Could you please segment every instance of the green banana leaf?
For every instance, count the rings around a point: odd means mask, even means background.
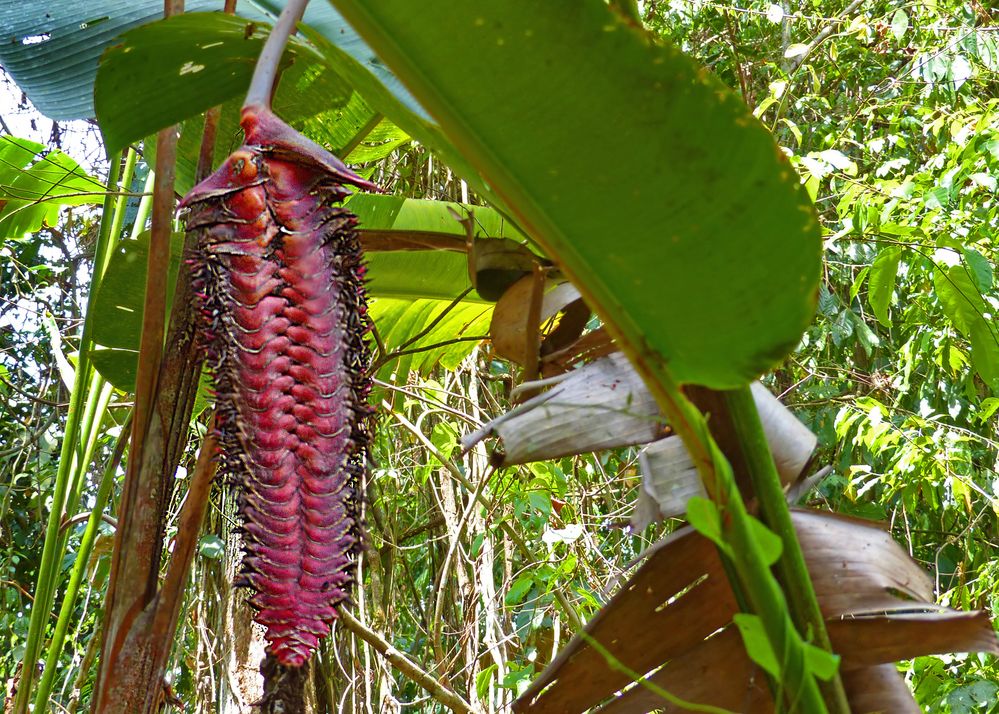
[[[778,363],[795,345],[812,316],[817,294],[821,247],[819,223],[797,176],[762,125],[734,94],[675,47],[660,42],[601,0],[481,0],[476,3],[334,0],[334,4],[429,111],[450,143],[477,172],[510,214],[566,271],[634,357],[673,380],[723,388],[741,386]],[[432,144],[416,122],[381,108],[372,94],[368,100],[418,140]]]
[[[43,226],[56,226],[61,207],[101,203],[106,191],[105,186],[89,175],[72,159],[59,151],[47,152],[43,145],[24,139],[3,135],[0,139],[0,246],[6,238],[18,238],[37,231]]]

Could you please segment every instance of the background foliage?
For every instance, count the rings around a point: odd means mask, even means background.
[[[950,2],[822,2],[737,4],[675,1],[641,3],[642,21],[704,64],[738,93],[774,134],[820,209],[827,252],[817,315],[794,354],[769,378],[772,386],[820,436],[820,461],[835,468],[809,497],[836,510],[882,519],[935,578],[941,603],[999,611],[999,483],[995,416],[999,410],[999,338],[994,317],[999,301],[995,283],[999,128],[994,88],[999,59],[996,19],[985,5]],[[481,453],[461,456],[458,436],[507,409],[517,371],[472,339],[427,353],[399,354],[467,285],[454,283],[431,304],[409,303],[410,295],[383,296],[373,306],[385,347],[378,398],[383,400],[369,491],[369,547],[363,558],[357,616],[453,688],[490,711],[500,709],[534,677],[572,633],[574,623],[595,613],[633,559],[671,525],[632,536],[622,529],[639,481],[631,449],[494,471]],[[23,646],[64,421],[67,384],[97,230],[91,208],[45,204],[48,214],[30,225],[24,210],[0,226],[0,531],[0,679],[12,687]],[[179,700],[209,710],[240,697],[239,664],[224,661],[232,566],[230,495],[217,490],[170,673]],[[322,694],[325,709],[435,711],[436,704],[360,642],[341,637],[319,662],[332,685]],[[358,160],[395,196],[482,203],[442,159],[392,124],[354,144]],[[995,712],[999,665],[989,657],[926,657],[901,665],[923,708],[936,712]],[[70,712],[87,704],[111,524],[99,538],[73,622],[72,643],[60,659],[53,701]],[[130,395],[115,392],[78,510],[86,512],[120,429]],[[79,169],[58,153],[16,142],[25,160],[7,158],[16,145],[4,136],[0,182],[8,195],[26,167],[56,164],[74,175]],[[338,111],[298,117],[305,130],[351,140],[338,120],[355,112],[371,124],[372,110],[348,90]],[[485,303],[472,300],[461,306],[429,344],[482,334]],[[427,217],[370,210],[388,226],[426,226]],[[63,570],[67,579],[82,528],[71,521]]]

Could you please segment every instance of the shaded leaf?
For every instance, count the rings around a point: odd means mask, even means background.
[[[93,336],[94,346],[91,356],[97,371],[114,386],[126,392],[133,392],[144,301],[146,269],[148,257],[149,235],[147,230],[136,239],[122,241],[113,255],[90,308],[101,318],[94,322]],[[182,253],[184,236],[181,232],[172,235],[170,263],[166,299],[167,311],[171,305]]]
[[[902,249],[898,246],[887,246],[881,250],[871,266],[868,278],[868,301],[875,316],[882,325],[891,326],[888,310],[894,290]]]

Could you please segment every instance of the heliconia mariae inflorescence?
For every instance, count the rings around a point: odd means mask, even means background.
[[[367,320],[362,258],[355,229],[357,218],[340,204],[350,193],[346,185],[377,190],[330,154],[289,127],[263,105],[247,105],[241,114],[245,141],[214,174],[194,187],[183,199],[187,230],[196,233],[197,250],[189,259],[202,311],[202,334],[217,390],[216,425],[221,446],[220,471],[238,486],[246,553],[241,583],[254,589],[255,620],[265,627],[269,654],[285,667],[302,667],[328,631],[340,604],[349,596],[359,539],[358,488],[364,471],[369,438]]]

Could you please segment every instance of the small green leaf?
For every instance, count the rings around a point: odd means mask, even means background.
[[[518,605],[533,586],[534,582],[533,575],[529,574],[525,574],[518,577],[512,584],[505,597],[505,601],[506,605],[511,606]]]
[[[851,304],[857,296],[868,276],[872,266],[866,266],[860,270],[853,282],[852,282],[849,295]]]
[[[882,249],[871,266],[868,281],[868,301],[875,316],[882,325],[890,326],[888,311],[895,285],[901,254],[901,247],[892,245]]]
[[[199,540],[198,551],[201,556],[211,560],[217,560],[225,553],[225,543],[217,535],[205,535]]]
[[[999,398],[995,397],[990,397],[984,400],[983,400],[980,406],[979,418],[984,421],[992,417],[999,409]]]
[[[819,679],[827,681],[833,677],[838,669],[840,661],[840,657],[816,646],[809,643],[804,643],[805,666]]]
[[[773,565],[778,561],[782,552],[783,544],[781,538],[758,519],[749,515],[749,520],[754,539],[768,565]]]
[[[999,338],[996,333],[996,328],[994,324],[984,319],[978,319],[972,325],[971,330],[972,362],[977,372],[995,394],[999,394]]]
[[[990,291],[993,284],[993,271],[992,266],[988,260],[979,252],[972,248],[963,248],[962,252],[976,287],[983,293]]]
[[[870,357],[873,349],[880,345],[880,339],[867,324],[863,318],[854,311],[850,310],[848,316],[853,324],[853,331],[860,342],[867,356]]]
[[[980,291],[974,282],[970,271],[964,265],[955,265],[944,270],[942,266],[934,271],[934,283],[937,297],[940,301],[945,313],[955,327],[965,336],[970,338],[972,325],[983,318],[982,316],[985,311],[985,304]]]
[[[902,9],[898,9],[894,14],[890,25],[892,34],[896,40],[901,41],[903,38],[909,26],[909,19],[907,13]]]
[[[527,496],[530,504],[539,514],[546,518],[550,517],[551,509],[551,499],[548,493],[540,491],[531,491]]]
[[[803,43],[794,43],[787,47],[784,53],[784,57],[789,59],[805,55],[808,51],[808,45]]]
[[[733,621],[740,631],[746,651],[749,657],[769,674],[774,677],[780,677],[780,666],[769,640],[765,633],[761,619],[755,615],[743,613],[738,613],[733,616]]]
[[[723,537],[720,515],[717,507],[711,500],[701,497],[691,497],[687,504],[687,519],[692,527],[705,537],[712,541],[725,553],[732,557],[731,548]]]
[[[489,693],[489,685],[494,673],[498,670],[498,665],[494,663],[481,670],[476,677],[476,690],[477,698],[481,701],[485,700]]]

